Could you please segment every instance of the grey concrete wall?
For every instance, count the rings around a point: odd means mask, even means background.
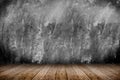
[[[113,4],[106,1],[106,2],[101,1],[102,5],[95,0],[22,0],[10,1],[8,0],[5,6],[1,0],[1,4],[4,6],[0,8],[1,11],[0,16],[1,14],[0,21],[0,55],[0,61],[4,63],[38,63],[80,63],[109,62],[114,62],[119,55],[120,26],[120,15],[119,8],[114,5]],[[118,62],[120,61],[117,58]]]

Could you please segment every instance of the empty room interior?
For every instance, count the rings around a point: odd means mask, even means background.
[[[0,0],[0,80],[120,80],[120,0]]]

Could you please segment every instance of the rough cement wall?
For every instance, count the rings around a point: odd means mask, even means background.
[[[98,3],[100,2],[96,0],[12,0],[14,1],[8,0],[8,3],[4,2],[1,1],[0,3],[4,5],[0,8],[1,11],[0,16],[1,14],[0,21],[0,58],[1,62],[10,63],[24,63],[28,62],[33,63],[85,63],[104,62],[114,62],[119,55],[120,39],[120,14],[118,6],[116,7],[117,4],[113,4],[107,1],[106,2],[100,1],[102,3]],[[109,60],[110,57],[110,61]]]

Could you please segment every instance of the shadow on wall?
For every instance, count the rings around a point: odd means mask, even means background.
[[[119,43],[119,48],[117,49],[117,52],[116,52],[116,59],[115,59],[115,63],[120,63],[120,43]],[[120,42],[120,41],[119,41]]]
[[[14,55],[10,53],[15,53],[11,51],[4,46],[2,42],[0,42],[0,63],[3,63],[1,64],[6,63],[14,63],[14,61],[15,55]]]
[[[9,49],[8,45],[4,44],[6,45],[4,45],[2,40],[0,40],[0,64],[4,64],[13,63],[17,63],[15,59],[16,59],[16,55],[14,55],[18,53]],[[0,0],[0,17],[5,16],[5,15],[7,12],[6,13],[7,9],[6,11],[7,6],[8,6],[12,3],[14,3],[18,1],[16,0]],[[21,57],[20,62],[21,63],[28,63],[31,61],[26,59],[27,58]]]
[[[17,55],[14,55],[18,53],[16,52],[11,50],[7,47],[5,47],[5,46],[1,41],[0,43],[0,64],[17,64],[22,63],[20,64],[27,63],[25,64],[30,63],[32,63],[32,61],[28,59],[23,56],[22,55],[19,62],[16,61],[16,59]],[[116,58],[113,58],[111,55],[113,54],[111,53],[112,54],[108,56],[106,56],[108,57],[104,59],[104,62],[100,62],[96,61],[98,62],[95,61],[91,62],[92,64],[101,63],[116,63],[116,64],[120,63],[120,45],[116,52]],[[75,64],[80,64],[80,62],[78,61],[74,61],[74,65]],[[59,62],[54,64],[67,64],[62,62],[60,62],[62,63]],[[49,64],[44,62],[42,63],[40,64]],[[73,63],[66,63],[69,64],[73,64]]]
[[[113,57],[111,52],[109,53],[110,55],[109,55],[104,59],[105,63],[116,63],[116,64],[119,64],[120,63],[120,43],[119,43],[119,47],[117,48],[117,50],[116,50],[116,57],[115,58]],[[120,41],[119,41],[120,42]]]
[[[33,61],[29,60],[23,56],[22,55],[19,62],[16,61],[17,57],[17,52],[11,50],[1,42],[0,43],[0,64],[7,64],[12,63],[10,64],[19,63],[31,63]],[[16,54],[16,55],[15,56],[15,54]]]
[[[0,15],[4,14],[2,15],[4,15],[5,12],[6,14],[6,7],[14,0],[0,0]]]

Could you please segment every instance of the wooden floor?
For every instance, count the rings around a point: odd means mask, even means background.
[[[111,64],[103,65],[98,64],[100,65],[86,65],[82,64],[78,65],[37,65],[29,64],[31,65],[27,64],[23,64],[21,65],[0,65],[0,80],[120,80],[120,65]]]

